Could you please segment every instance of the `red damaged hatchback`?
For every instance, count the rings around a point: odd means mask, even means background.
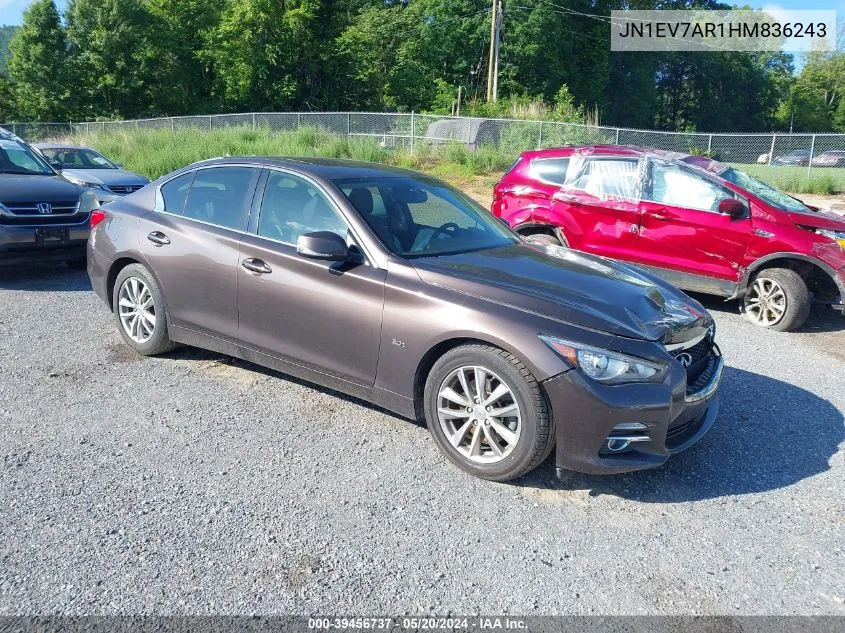
[[[547,244],[561,244],[574,249],[629,262],[657,275],[686,290],[740,299],[743,312],[752,323],[778,331],[797,329],[806,321],[812,303],[828,304],[839,310],[845,309],[845,217],[835,212],[820,211],[728,165],[702,157],[636,147],[605,145],[524,152],[495,188],[492,212],[520,233]]]

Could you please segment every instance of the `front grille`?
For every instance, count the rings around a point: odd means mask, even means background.
[[[109,188],[113,193],[121,195],[125,195],[136,192],[141,189],[144,185],[115,185],[113,186],[109,186]]]
[[[36,226],[59,225],[67,225],[72,226],[86,223],[90,214],[81,214],[72,216],[57,216],[43,215],[27,217],[12,217],[0,215],[0,226]]]
[[[689,348],[675,350],[670,354],[685,366],[687,373],[687,379],[688,385],[696,383],[713,358],[712,350],[714,345],[712,337],[709,333],[705,338]]]
[[[15,216],[28,217],[34,216],[39,217],[48,217],[52,215],[73,215],[76,211],[77,205],[77,201],[63,201],[50,203],[50,213],[42,213],[39,205],[44,203],[36,201],[37,202],[7,203],[2,204],[9,212]]]

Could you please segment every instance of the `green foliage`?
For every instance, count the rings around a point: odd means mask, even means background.
[[[35,120],[48,121],[61,120],[66,113],[64,103],[70,95],[70,84],[67,65],[67,41],[54,0],[36,0],[25,10],[23,24],[17,31],[10,42],[11,58],[8,64],[9,77],[13,83],[15,108],[22,117]]]
[[[12,38],[19,27],[7,25],[2,25],[0,28],[0,74],[5,73],[10,53],[9,45]]]
[[[845,107],[842,103],[844,55],[813,54],[796,81],[791,78],[792,58],[781,53],[610,53],[609,21],[602,19],[612,8],[690,8],[689,0],[636,0],[626,3],[589,0],[505,2],[498,103],[485,102],[489,38],[490,0],[70,0],[62,24],[51,0],[37,0],[30,6],[10,64],[12,97],[22,118],[81,119],[120,118],[241,111],[342,110],[450,113],[459,86],[463,92],[462,114],[499,118],[517,118],[597,125],[601,116],[612,125],[680,130],[766,131],[785,124],[794,112],[798,130],[845,129]],[[554,144],[594,137],[594,132],[571,129],[547,139]],[[529,132],[517,129],[507,141],[511,148],[527,147]],[[715,0],[696,0],[699,8],[724,8]],[[4,32],[0,30],[0,67]]]

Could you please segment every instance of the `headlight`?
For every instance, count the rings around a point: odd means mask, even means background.
[[[584,345],[545,335],[539,335],[544,342],[574,367],[578,367],[585,374],[592,379],[604,384],[617,384],[647,382],[660,382],[663,378],[668,365],[661,363],[656,363],[616,352]]]
[[[88,213],[100,207],[98,198],[93,191],[85,190],[80,196],[77,206],[77,213]]]
[[[104,184],[88,182],[74,176],[68,175],[63,176],[71,182],[86,188],[91,189],[102,191],[109,191],[107,187]]]
[[[845,248],[845,232],[841,231],[836,231],[825,229],[817,229],[817,233],[830,238],[836,242],[842,247]]]

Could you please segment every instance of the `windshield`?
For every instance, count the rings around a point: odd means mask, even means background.
[[[756,179],[741,171],[729,168],[718,175],[726,180],[746,190],[772,206],[785,211],[810,212],[812,211],[798,200],[784,193],[772,186],[762,181]]]
[[[40,151],[50,161],[54,163],[59,163],[63,169],[117,169],[117,167],[107,159],[93,150],[85,148],[44,148]]]
[[[0,138],[0,173],[9,174],[38,175],[55,175],[55,173],[45,161],[34,151],[26,145],[16,140],[4,138]]]
[[[367,222],[388,249],[403,257],[420,257],[446,255],[492,248],[514,243],[519,240],[514,233],[476,203],[456,190],[438,181],[422,177],[398,176],[386,176],[372,179],[342,179],[334,182]]]

